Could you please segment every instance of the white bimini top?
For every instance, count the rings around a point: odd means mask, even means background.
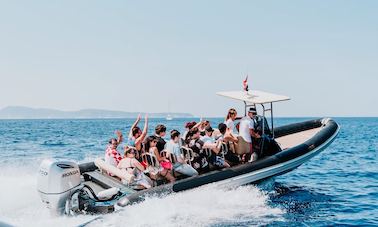
[[[218,95],[245,102],[249,104],[260,104],[278,102],[283,101],[290,100],[290,98],[286,96],[256,90],[252,90],[247,92],[245,91],[237,91],[219,92],[215,93]]]

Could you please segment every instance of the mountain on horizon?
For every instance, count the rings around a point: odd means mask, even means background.
[[[108,118],[134,118],[138,116],[138,114],[143,114],[145,113],[134,112],[118,111],[98,109],[84,109],[76,111],[65,111],[53,109],[45,108],[33,108],[21,106],[8,106],[0,110],[0,119],[75,119]],[[189,118],[194,116],[188,113],[149,113],[149,118],[165,118],[168,114],[175,118]]]

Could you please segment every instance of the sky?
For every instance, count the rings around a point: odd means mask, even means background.
[[[278,1],[222,1],[218,0],[208,1],[61,1],[0,1],[0,109],[9,106],[25,106],[37,108],[51,108],[63,110],[76,110],[90,108],[139,112],[186,112],[205,117],[224,116],[230,107],[235,107],[243,113],[241,103],[216,96],[217,91],[242,90],[242,80],[249,74],[249,88],[290,96],[292,100],[275,105],[275,116],[378,116],[378,1],[337,1]]]

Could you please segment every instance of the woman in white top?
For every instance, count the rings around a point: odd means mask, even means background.
[[[232,109],[229,109],[228,113],[224,122],[226,124],[227,128],[231,130],[232,133],[235,133],[234,129],[235,127],[234,122],[237,118],[237,111],[235,109],[231,108]]]
[[[135,158],[135,152],[137,152],[133,149],[127,149],[125,152],[125,158],[121,160],[117,166],[118,169],[124,170],[131,174],[135,176],[134,180],[136,184],[141,185],[147,189],[152,187],[152,183],[151,179],[146,176],[143,172],[145,169],[143,165]]]

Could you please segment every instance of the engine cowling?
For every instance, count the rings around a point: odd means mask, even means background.
[[[54,215],[62,215],[65,211],[65,206],[66,202],[75,191],[82,188],[80,170],[78,164],[74,162],[68,161],[44,160],[41,164],[39,169],[37,181],[37,186],[39,194],[42,200],[42,202],[46,203],[50,211]]]

